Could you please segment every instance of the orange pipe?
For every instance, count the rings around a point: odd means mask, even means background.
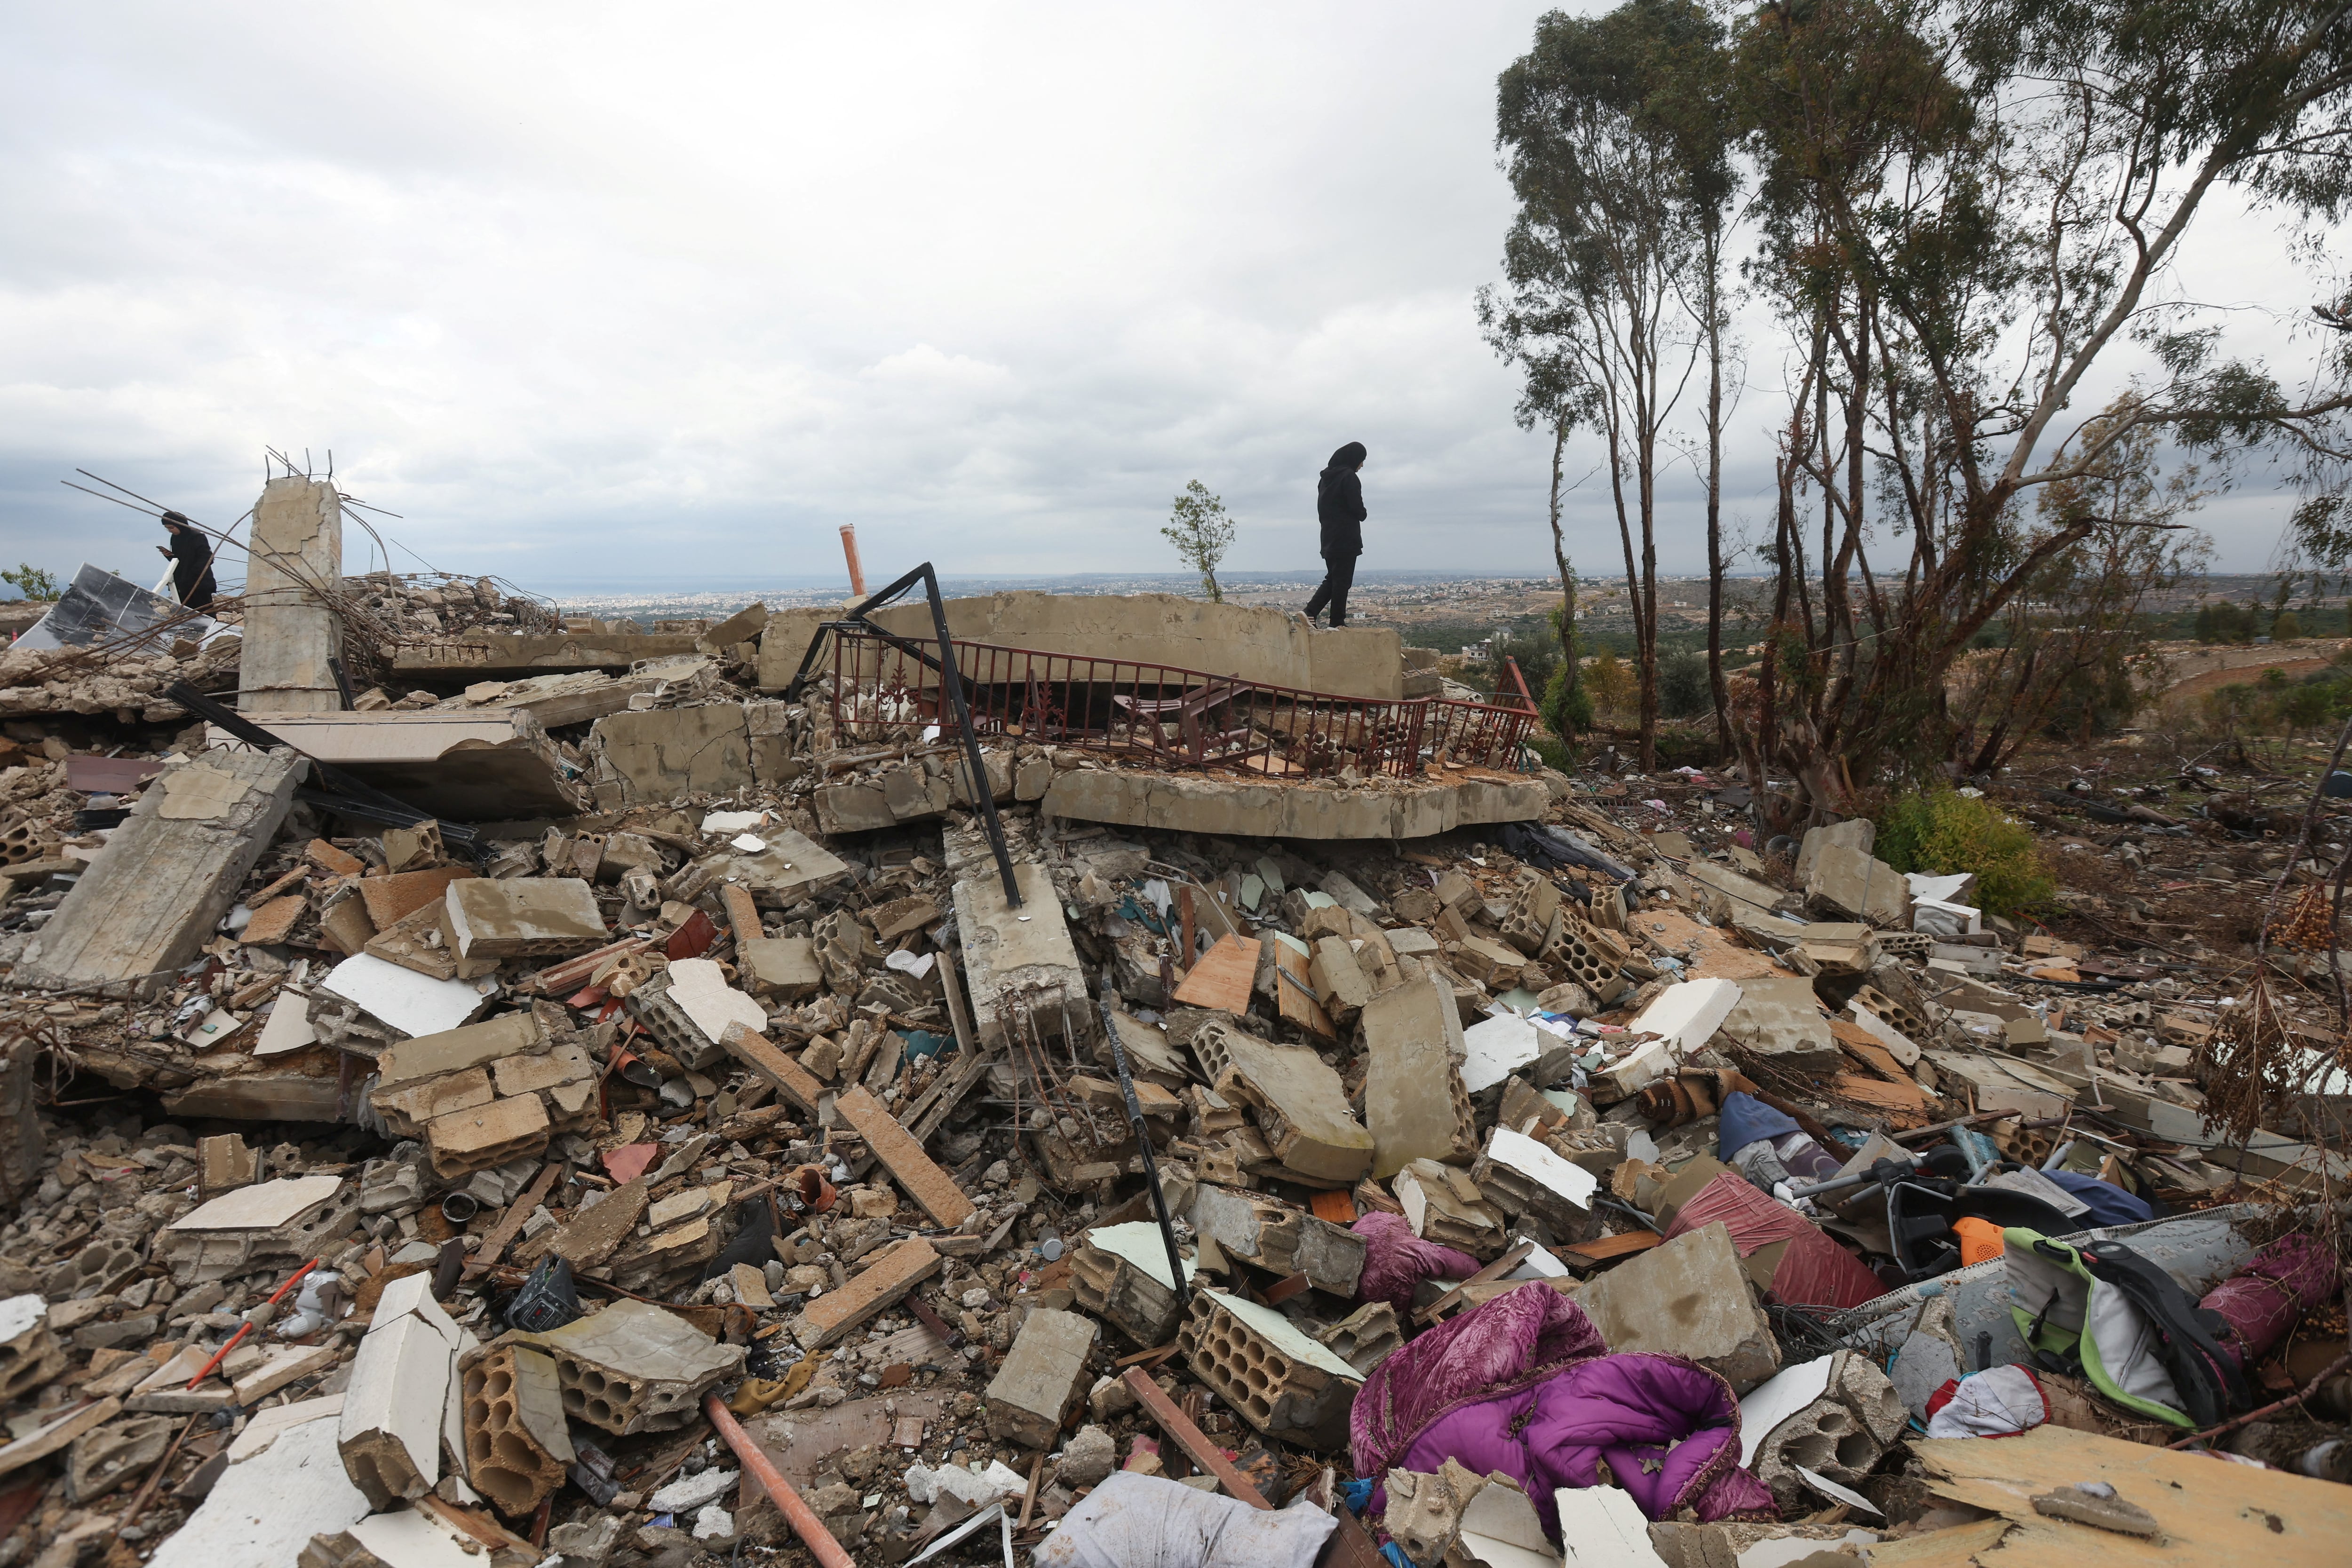
[[[840,534],[844,549],[854,599],[863,601],[866,595],[854,526],[845,524],[840,526]]]
[[[805,1542],[822,1568],[856,1568],[852,1559],[789,1482],[784,1479],[716,1394],[707,1395],[704,1407],[708,1418],[744,1466],[773,1499],[796,1534]]]

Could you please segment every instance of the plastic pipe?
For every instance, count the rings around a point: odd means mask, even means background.
[[[862,600],[866,597],[860,559],[856,542],[854,525],[843,524],[839,529],[854,599]]]
[[[822,1568],[856,1568],[853,1560],[736,1419],[715,1392],[706,1396],[704,1410],[715,1429],[776,1503],[796,1534],[806,1544]]]

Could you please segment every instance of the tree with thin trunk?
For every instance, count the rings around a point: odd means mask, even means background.
[[[1234,528],[1219,496],[1209,492],[1202,482],[1194,478],[1173,500],[1171,521],[1160,530],[1171,542],[1182,560],[1200,574],[1203,594],[1214,603],[1223,601],[1215,571],[1234,538]]]
[[[1690,60],[1713,49],[1716,24],[1698,0],[1633,0],[1595,19],[1549,14],[1538,22],[1533,47],[1499,78],[1497,140],[1519,208],[1506,242],[1507,298],[1481,296],[1490,340],[1528,367],[1531,403],[1564,446],[1570,420],[1600,434],[1626,570],[1635,645],[1642,767],[1654,766],[1658,706],[1657,550],[1661,450],[1704,336],[1691,331],[1687,301],[1714,295],[1702,282],[1706,201],[1694,186],[1690,123],[1670,120],[1664,108],[1696,75]]]

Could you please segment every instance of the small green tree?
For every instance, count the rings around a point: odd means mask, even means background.
[[[2270,634],[2275,642],[2300,639],[2305,633],[2298,616],[2292,611],[2281,611],[2272,622]]]
[[[1660,696],[1664,715],[1670,719],[1689,719],[1709,712],[1713,705],[1713,694],[1705,660],[1696,653],[1685,651],[1668,655],[1662,663],[1660,675]]]
[[[54,574],[28,564],[21,564],[14,570],[0,570],[0,581],[16,588],[25,599],[31,601],[55,601],[60,597],[60,587]]]
[[[1203,591],[1213,602],[1222,602],[1222,591],[1214,572],[1233,540],[1234,529],[1220,497],[1210,492],[1195,478],[1174,498],[1171,521],[1160,530],[1174,546],[1182,561],[1200,573]]]

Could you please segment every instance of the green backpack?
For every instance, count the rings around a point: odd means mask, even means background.
[[[2250,1393],[2235,1359],[2221,1347],[2226,1324],[2220,1315],[2203,1309],[2162,1269],[2116,1240],[2105,1239],[2073,1245],[2029,1228],[2011,1228],[2003,1232],[2012,1314],[2021,1336],[2044,1369],[2064,1372],[2079,1369],[2102,1394],[2126,1408],[2184,1429],[2202,1429],[2251,1405]]]

